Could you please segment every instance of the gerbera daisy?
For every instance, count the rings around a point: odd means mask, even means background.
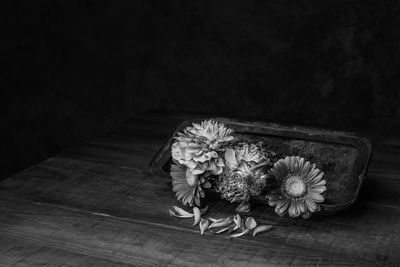
[[[184,165],[193,170],[194,175],[200,174],[206,171],[211,171],[213,174],[218,175],[223,172],[224,163],[222,159],[220,158],[218,153],[222,144],[233,139],[233,130],[228,128],[222,123],[211,120],[207,120],[200,123],[193,123],[193,127],[187,127],[175,138],[176,140],[171,148],[173,158],[180,164]]]
[[[177,200],[182,202],[183,206],[187,204],[192,207],[194,202],[198,206],[200,206],[200,198],[204,198],[205,194],[201,186],[201,182],[205,182],[204,178],[199,178],[199,176],[193,174],[191,169],[181,165],[172,164],[170,174],[172,178],[172,186],[173,190],[176,194]]]
[[[324,175],[324,172],[318,169],[315,163],[311,164],[303,158],[298,156],[288,156],[276,162],[271,170],[271,172],[276,179],[279,188],[273,191],[268,195],[269,201],[268,200],[269,205],[275,207],[275,212],[281,216],[288,213],[290,217],[296,217],[301,216],[304,218],[309,218],[311,214],[320,210],[320,204],[326,199],[320,194],[326,191],[326,181],[322,179]]]

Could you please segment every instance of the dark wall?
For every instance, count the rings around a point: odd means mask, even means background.
[[[400,93],[399,89],[400,49],[400,5],[396,1],[150,1],[15,1],[0,8],[2,34],[0,44],[1,61],[4,69],[0,72],[2,135],[0,177],[5,177],[69,146],[98,134],[135,113],[152,109],[187,111],[233,116],[258,117],[265,120],[291,122],[336,128],[365,128],[394,134],[400,132]]]

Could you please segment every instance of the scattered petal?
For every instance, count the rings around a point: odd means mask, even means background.
[[[179,215],[174,212],[170,210],[169,211],[170,216],[172,216],[180,218],[190,218],[194,216],[187,216]]]
[[[207,213],[209,207],[207,204],[207,206],[201,209],[200,210],[201,215],[203,215]]]
[[[234,238],[242,236],[246,234],[251,230],[248,229],[246,229],[241,232],[234,234],[232,234],[228,237],[233,238]]]
[[[253,232],[253,236],[257,236],[255,235],[261,232],[264,232],[270,230],[272,227],[272,225],[261,225],[257,227],[256,227]]]
[[[209,223],[208,219],[205,219],[201,218],[199,225],[201,235],[203,235],[206,230],[208,229]]]
[[[219,222],[231,220],[230,217],[218,219],[212,218],[210,216],[209,220],[211,220],[213,222]]]
[[[195,215],[184,210],[183,209],[176,206],[173,206],[173,208],[174,208],[178,215],[183,216],[186,218],[190,218],[194,216]]]
[[[209,227],[209,229],[223,227],[225,227],[231,224],[232,222],[232,221],[229,217],[220,221],[214,221]]]
[[[225,227],[227,228],[223,228],[217,231],[209,230],[214,234],[219,234],[224,232],[230,229],[229,227]]]
[[[245,222],[245,226],[246,228],[251,230],[257,227],[257,223],[253,217],[248,217]]]
[[[194,207],[193,209],[194,217],[194,221],[193,226],[197,225],[200,221],[201,212],[200,211],[197,207]]]
[[[235,222],[235,228],[234,226],[233,231],[237,230],[238,229],[242,226],[242,220],[240,215],[238,214],[236,214],[233,219],[234,224]]]

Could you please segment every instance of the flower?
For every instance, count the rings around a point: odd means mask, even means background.
[[[298,156],[288,156],[276,162],[271,170],[271,172],[276,179],[279,188],[272,191],[268,196],[269,200],[268,202],[270,206],[275,207],[275,212],[281,216],[288,213],[290,217],[297,217],[301,215],[304,218],[309,218],[312,213],[320,211],[319,203],[321,203],[326,199],[320,194],[326,191],[326,181],[322,179],[325,173],[317,168],[315,163],[311,164],[303,158]]]
[[[254,166],[254,165],[264,161],[265,164],[269,163],[269,158],[267,158],[266,154],[263,148],[261,143],[254,144],[240,143],[236,145],[232,148],[226,149],[224,156],[226,165],[231,171],[237,169],[241,162],[245,162],[250,164]]]
[[[254,144],[240,143],[231,148],[226,149],[224,156],[226,166],[223,173],[221,174],[219,182],[217,184],[217,189],[221,194],[222,197],[232,202],[248,201],[251,196],[259,196],[264,190],[267,183],[267,179],[269,176],[266,170],[267,165],[270,163],[269,159],[266,155],[261,143]]]
[[[258,165],[252,165],[246,162],[242,161],[235,170],[232,171],[228,170],[221,174],[220,179],[217,185],[217,191],[221,193],[221,197],[231,202],[237,202],[248,201],[251,196],[257,196],[261,194],[264,190],[266,186],[269,176],[267,172],[264,164]]]
[[[222,123],[211,120],[206,120],[200,123],[193,123],[193,126],[185,128],[175,139],[176,139],[171,148],[172,156],[177,162],[193,170],[193,174],[201,174],[207,171],[211,171],[213,174],[218,175],[223,172],[224,163],[222,159],[220,158],[218,153],[222,144],[233,139],[233,130],[227,127]]]
[[[205,182],[204,178],[199,178],[199,175],[194,175],[192,171],[186,167],[181,165],[172,164],[170,174],[172,178],[172,184],[173,190],[176,194],[177,199],[183,203],[181,204],[192,206],[194,202],[198,206],[200,206],[200,198],[204,198],[205,194],[200,184]]]

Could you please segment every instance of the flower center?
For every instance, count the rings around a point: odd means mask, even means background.
[[[291,175],[289,174],[283,184],[284,188],[284,190],[289,196],[294,197],[301,197],[306,194],[307,189],[306,185],[302,179],[300,177]]]

